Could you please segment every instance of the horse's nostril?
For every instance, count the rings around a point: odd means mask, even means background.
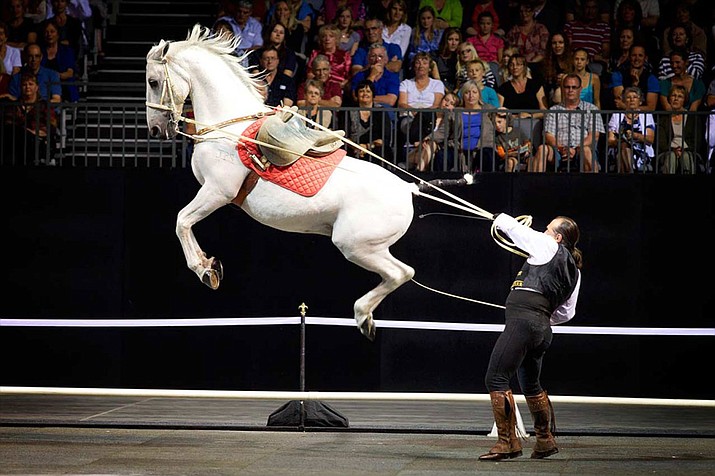
[[[159,127],[157,126],[152,126],[150,129],[150,133],[151,137],[156,138],[158,138],[161,132]]]

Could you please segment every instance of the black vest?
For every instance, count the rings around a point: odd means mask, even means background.
[[[540,293],[549,301],[551,313],[567,300],[576,287],[578,275],[578,269],[574,260],[570,253],[563,245],[559,244],[557,252],[550,261],[542,265],[532,265],[526,262],[518,273],[510,289],[526,288],[534,290]]]

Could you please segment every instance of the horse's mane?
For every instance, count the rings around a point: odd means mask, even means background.
[[[241,42],[241,38],[212,32],[209,28],[196,24],[189,33],[185,41],[181,42],[171,43],[174,51],[196,46],[222,59],[257,98],[263,103],[263,97],[260,92],[261,85],[260,80],[263,76],[263,72],[251,73],[240,63],[249,56],[250,51],[238,56],[233,54]],[[153,47],[147,55],[147,59],[158,59],[166,42],[162,39],[159,44]]]

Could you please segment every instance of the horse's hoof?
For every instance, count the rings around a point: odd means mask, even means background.
[[[224,274],[222,263],[218,259],[214,258],[212,258],[211,265],[211,269],[215,271],[217,274],[219,282],[223,280]]]
[[[373,319],[368,318],[361,323],[359,327],[361,333],[365,336],[371,341],[374,341],[376,334],[376,328]]]
[[[209,269],[204,272],[201,281],[210,288],[214,290],[218,289],[221,280],[219,276],[219,272],[214,269]]]

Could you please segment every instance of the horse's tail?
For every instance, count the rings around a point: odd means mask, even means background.
[[[455,185],[457,186],[470,185],[474,183],[474,177],[470,174],[465,174],[462,178],[458,179],[436,179],[429,181],[421,181],[417,186],[417,190],[412,193],[422,193],[430,191],[431,188],[441,188],[447,186],[451,186]]]

